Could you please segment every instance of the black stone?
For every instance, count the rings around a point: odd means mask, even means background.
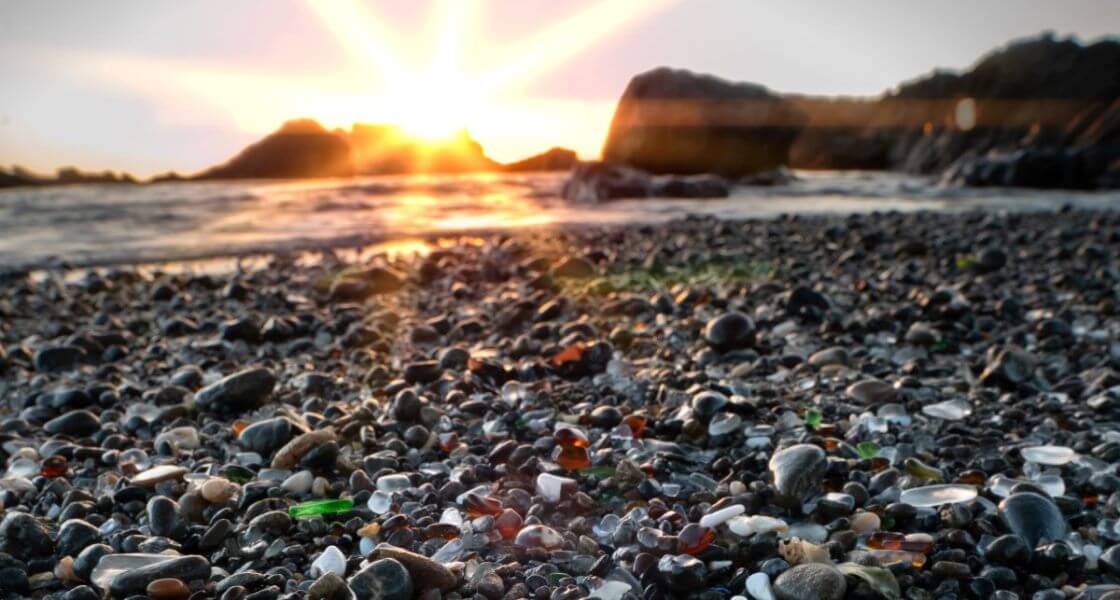
[[[0,524],[0,552],[5,552],[16,558],[23,560],[50,555],[54,552],[54,544],[42,523],[32,515],[23,512],[9,511]]]
[[[43,428],[46,433],[67,435],[75,437],[85,437],[97,432],[101,427],[98,417],[88,410],[73,410],[51,420],[44,424]]]
[[[357,600],[412,600],[414,586],[408,571],[401,563],[394,559],[384,558],[375,561],[348,579],[349,586],[354,593]]]
[[[196,555],[189,555],[125,571],[113,577],[110,583],[110,592],[115,597],[123,597],[144,592],[148,584],[157,579],[170,578],[176,578],[187,582],[207,579],[210,575],[210,563],[205,557]]]
[[[228,376],[204,388],[196,393],[196,406],[202,411],[222,413],[238,413],[253,409],[264,403],[270,396],[276,383],[276,378],[268,368],[254,367]]]

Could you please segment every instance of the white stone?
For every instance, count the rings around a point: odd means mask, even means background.
[[[733,517],[739,516],[745,512],[746,508],[738,503],[705,515],[700,519],[699,523],[702,527],[713,528],[727,521]]]
[[[392,506],[392,495],[385,492],[379,491],[375,491],[371,495],[367,503],[368,508],[373,512],[380,515],[388,512]]]
[[[827,540],[829,533],[827,529],[822,525],[810,522],[802,522],[791,525],[786,532],[779,532],[781,537],[788,539],[793,538],[798,538],[802,540],[816,544],[822,544]]]
[[[332,545],[327,547],[311,565],[311,577],[318,577],[329,572],[344,578],[346,571],[346,557],[337,546]]]
[[[541,473],[538,477],[536,483],[537,492],[541,495],[546,502],[553,503],[559,502],[563,496],[563,491],[566,486],[569,490],[576,489],[578,484],[575,480],[546,473]]]
[[[378,490],[389,493],[400,492],[408,489],[412,486],[411,481],[405,474],[391,474],[382,476],[377,479],[376,485]]]
[[[751,516],[739,516],[729,519],[727,523],[729,528],[733,533],[742,537],[747,537],[756,533],[771,532],[783,532],[788,530],[788,524],[784,521],[778,518],[761,515],[755,515]]]
[[[733,413],[721,413],[714,416],[708,426],[708,433],[712,436],[728,434],[738,430],[742,425],[742,418]]]
[[[441,515],[440,523],[449,524],[462,528],[464,521],[462,515],[459,510],[453,507],[446,508]]]
[[[311,489],[314,496],[322,498],[327,496],[329,491],[329,481],[325,478],[320,476],[314,478]]]
[[[756,572],[748,577],[746,583],[746,592],[755,600],[774,600],[774,596],[771,587],[770,579],[766,573],[760,572]]]
[[[196,428],[187,426],[173,428],[158,435],[154,441],[157,448],[162,442],[166,441],[174,447],[178,449],[196,449],[200,447],[200,441],[198,432]]]
[[[302,470],[295,473],[283,481],[281,485],[282,488],[294,494],[305,494],[310,491],[315,476],[308,470]]]

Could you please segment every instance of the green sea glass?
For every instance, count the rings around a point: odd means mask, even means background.
[[[355,506],[351,499],[329,499],[306,502],[289,507],[289,515],[293,518],[297,519],[302,518],[309,518],[322,515],[341,513],[348,512]]]
[[[871,442],[862,442],[858,444],[857,449],[860,457],[864,459],[869,459],[875,457],[879,450],[879,447],[875,444]]]
[[[815,429],[820,426],[822,417],[820,412],[815,409],[811,409],[806,413],[805,420],[806,424],[811,428]]]

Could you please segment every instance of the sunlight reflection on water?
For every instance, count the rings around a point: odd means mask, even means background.
[[[930,179],[893,174],[865,173],[798,173],[800,179],[791,185],[769,188],[736,188],[730,198],[709,200],[644,199],[613,202],[597,206],[570,205],[557,196],[565,175],[560,173],[429,176],[392,176],[334,180],[209,182],[134,186],[88,185],[0,191],[0,267],[56,263],[91,264],[177,260],[330,246],[351,247],[436,234],[581,224],[656,222],[697,213],[728,219],[767,218],[786,213],[814,214],[883,211],[1047,210],[1066,203],[1085,208],[1114,208],[1120,205],[1120,193],[1052,192],[1000,189],[965,190],[938,186]]]

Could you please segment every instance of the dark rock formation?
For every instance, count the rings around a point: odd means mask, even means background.
[[[354,173],[359,174],[443,173],[483,172],[496,170],[499,164],[486,157],[480,144],[463,131],[445,140],[435,141],[424,141],[412,137],[392,125],[377,125],[355,124],[347,136],[352,149]]]
[[[1113,165],[1120,153],[1120,41],[1102,41],[1090,45],[1046,35],[1013,43],[981,59],[968,71],[958,74],[943,71],[909,82],[878,99],[791,98],[810,117],[807,127],[791,148],[791,165],[796,168],[837,169],[886,169],[927,174],[945,173],[949,181],[973,185],[1011,185],[1031,187],[1091,188],[1106,185]]]
[[[538,154],[519,161],[505,164],[503,170],[509,172],[554,171],[561,170],[568,170],[574,167],[578,162],[578,157],[575,151],[559,147],[554,147],[543,153]]]
[[[223,164],[206,170],[194,178],[200,179],[285,178],[318,177],[339,177],[352,175],[354,171],[351,159],[350,143],[344,134],[327,130],[313,120],[304,119],[286,122],[278,131],[251,145]]]
[[[338,130],[328,131],[313,120],[289,121],[278,131],[246,149],[226,163],[201,173],[196,179],[343,177],[353,175],[402,174],[407,173],[455,173],[568,169],[575,161],[575,153],[559,148],[504,167],[486,156],[480,144],[463,131],[444,140],[432,141],[414,138],[393,125],[354,124],[350,131]]]
[[[117,173],[112,171],[96,172],[85,172],[73,167],[64,167],[59,169],[54,176],[39,175],[16,165],[9,170],[0,169],[0,188],[23,186],[59,185],[70,184],[101,184],[105,183],[118,184],[133,184],[138,182],[132,175],[126,173]]]
[[[639,169],[600,162],[584,162],[576,165],[562,187],[561,195],[567,200],[577,203],[592,204],[617,199],[656,197],[665,198],[720,198],[729,196],[731,182],[721,176],[712,174],[686,175],[653,175]]]
[[[708,173],[736,177],[773,169],[787,164],[790,146],[806,121],[806,115],[791,102],[756,84],[730,82],[713,76],[666,68],[660,68],[635,76],[627,87],[616,109],[603,153],[604,162],[633,167],[658,174],[693,174]]]

